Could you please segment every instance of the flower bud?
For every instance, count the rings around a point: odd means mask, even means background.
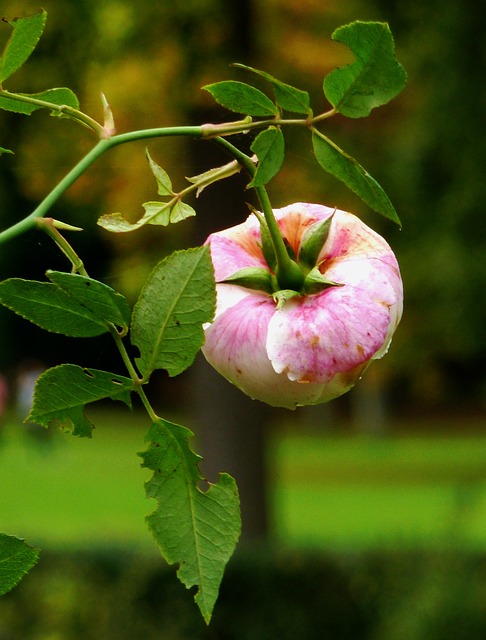
[[[264,268],[275,281],[263,255],[259,222],[253,214],[242,224],[210,235],[208,239],[217,283],[217,307],[214,321],[205,328],[204,356],[215,369],[249,396],[275,406],[290,408],[326,402],[347,392],[361,376],[370,362],[386,353],[402,314],[403,290],[398,264],[392,250],[384,239],[352,214],[315,204],[297,203],[274,211],[281,233],[299,262],[299,252],[304,241],[304,261],[311,280],[303,291],[286,295],[243,286],[230,281],[237,272],[261,274]],[[313,227],[319,231],[311,241]],[[315,243],[320,233],[321,247]],[[315,264],[308,264],[310,257]]]

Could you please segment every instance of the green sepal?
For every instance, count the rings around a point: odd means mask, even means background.
[[[269,294],[273,293],[275,289],[276,279],[265,267],[247,267],[237,271],[232,276],[220,282],[223,284],[231,284],[241,286],[253,290],[262,291]]]
[[[329,280],[319,271],[319,267],[315,266],[307,275],[304,282],[304,293],[310,295],[319,293],[323,291],[328,288],[338,286],[343,286],[343,284],[339,283]]]
[[[273,298],[277,305],[275,309],[280,310],[290,299],[301,296],[301,293],[291,289],[283,289],[273,293]]]
[[[298,263],[309,268],[313,268],[316,264],[320,253],[328,237],[334,212],[330,217],[322,221],[317,222],[310,226],[304,233],[298,255]]]

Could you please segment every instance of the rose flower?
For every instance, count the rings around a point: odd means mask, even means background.
[[[208,239],[217,285],[217,306],[214,321],[205,328],[204,356],[217,371],[251,397],[273,406],[290,408],[326,402],[345,393],[356,383],[372,360],[381,358],[387,351],[402,314],[403,288],[397,261],[388,243],[353,214],[315,204],[297,203],[272,211],[289,254],[301,270],[303,283],[299,290],[285,289],[278,280],[268,241],[261,229],[262,216],[251,214],[244,223],[210,235]]]

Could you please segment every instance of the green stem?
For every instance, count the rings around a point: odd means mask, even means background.
[[[122,144],[154,138],[182,136],[186,136],[203,139],[209,139],[213,138],[221,144],[227,143],[227,148],[233,156],[249,171],[250,175],[254,175],[255,168],[251,159],[220,136],[246,132],[251,129],[264,128],[270,125],[302,125],[312,129],[312,123],[334,114],[334,109],[326,113],[311,119],[274,119],[252,122],[245,120],[221,125],[207,124],[199,126],[184,126],[155,128],[135,131],[114,135],[108,138],[102,138],[51,191],[30,215],[0,233],[0,244],[18,236],[34,227],[37,219],[45,216],[50,209],[55,203],[80,176],[101,156],[107,151]],[[65,112],[86,124],[103,136],[107,133],[104,128],[88,116],[70,107],[63,107],[43,101],[36,101],[46,107]],[[281,255],[282,266],[286,261],[280,247],[277,252]],[[279,246],[281,242],[275,234],[274,240]],[[269,213],[264,211],[266,216],[272,217]],[[6,95],[4,89],[0,94]],[[270,226],[275,227],[271,221]],[[36,100],[32,98],[31,102]]]
[[[132,380],[135,386],[135,391],[139,396],[152,422],[157,422],[159,418],[152,407],[142,386],[142,381],[137,372],[128,354],[121,336],[113,324],[110,328],[110,332],[116,344],[123,361]]]
[[[67,105],[61,105],[42,100],[28,95],[13,93],[4,89],[0,89],[0,97],[34,105],[40,108],[45,108],[58,113],[60,115],[64,114],[86,126],[94,131],[98,135],[100,139],[107,137],[108,133],[102,125],[92,118],[83,112]]]
[[[300,291],[304,281],[304,275],[299,266],[290,258],[276,219],[273,210],[267,191],[264,186],[258,186],[254,188],[258,198],[272,242],[277,264],[276,271],[277,280],[281,289],[291,289]],[[251,177],[255,176],[256,168],[252,159],[224,138],[214,138],[215,142],[222,146],[238,160],[247,170]]]
[[[71,263],[73,273],[78,273],[84,276],[88,276],[82,260],[79,257],[73,248],[56,227],[57,222],[52,218],[40,218],[36,220],[38,228],[44,231],[57,245]],[[71,229],[80,230],[74,227],[73,226]],[[68,225],[61,225],[64,227],[68,227]]]
[[[142,381],[131,360],[123,341],[124,333],[120,333],[113,323],[107,322],[107,326],[111,335],[114,340],[124,364],[135,386],[135,390],[138,394],[151,420],[155,423],[159,419],[152,407],[141,385]],[[73,271],[88,278],[89,276],[82,261],[68,241],[62,235],[56,227],[56,221],[51,218],[42,218],[37,221],[38,227],[51,237],[61,250],[68,258],[71,262],[73,266]]]
[[[152,138],[168,136],[185,136],[202,137],[202,127],[188,127],[163,128],[142,130],[114,136],[108,139],[100,140],[55,187],[34,210],[31,214],[22,220],[0,233],[0,244],[20,235],[34,227],[38,218],[44,217],[58,199],[64,194],[71,185],[75,183],[100,156],[113,147],[130,142]]]

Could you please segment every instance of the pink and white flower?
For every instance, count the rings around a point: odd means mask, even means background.
[[[330,286],[313,294],[292,295],[283,305],[273,293],[226,282],[234,274],[250,267],[270,270],[264,258],[259,222],[253,213],[244,223],[210,235],[208,239],[217,283],[217,307],[214,321],[206,327],[203,353],[210,364],[221,374],[251,397],[275,406],[290,408],[325,402],[343,394],[355,384],[371,361],[382,357],[387,351],[402,314],[403,290],[398,263],[388,243],[353,214],[315,204],[298,203],[273,211],[281,232],[298,262],[303,243],[324,220],[332,218],[323,246],[319,247],[316,262],[321,275],[340,286]]]

